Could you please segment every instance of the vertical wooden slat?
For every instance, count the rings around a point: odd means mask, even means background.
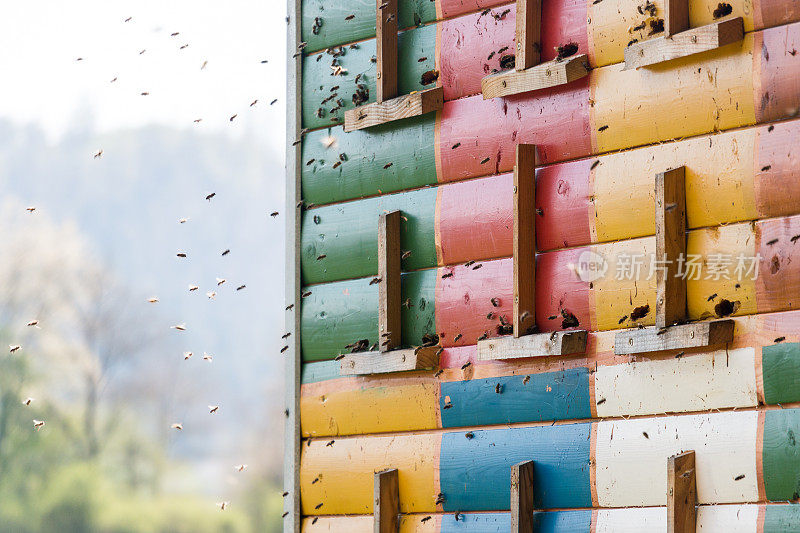
[[[379,218],[378,245],[378,276],[381,280],[379,284],[379,324],[380,352],[391,350],[400,345],[402,337],[401,332],[401,254],[400,233],[401,211],[381,214]]]
[[[377,93],[375,100],[379,103],[397,96],[398,46],[398,0],[377,0],[376,19]]]
[[[666,0],[665,7],[665,31],[664,35],[667,37],[682,32],[690,28],[689,27],[688,0]]]
[[[301,30],[301,15],[300,0],[287,0],[287,13],[289,17],[287,32],[286,148],[286,184],[285,227],[286,235],[285,294],[285,306],[294,305],[286,310],[285,321],[286,331],[292,334],[287,338],[288,349],[285,354],[285,433],[284,456],[284,490],[287,494],[284,500],[283,532],[299,533],[301,528],[300,471],[300,400],[301,358],[300,334],[301,276],[301,210],[298,206],[301,192],[301,144],[296,142],[302,128],[300,111],[301,91],[302,53],[295,56],[300,42]]]
[[[510,505],[511,515],[511,533],[533,533],[533,520],[534,502],[533,487],[534,461],[528,461],[516,464],[511,467]]]
[[[389,469],[375,473],[374,480],[374,533],[397,533],[399,524],[400,503],[399,498],[399,478],[397,469]]]
[[[656,271],[657,290],[656,299],[656,328],[663,328],[685,319],[687,311],[686,292],[686,281],[683,276],[675,277],[679,267],[678,261],[681,256],[685,258],[686,248],[686,222],[685,167],[680,167],[656,175],[655,183],[656,211],[655,215],[656,227],[656,260],[661,261]]]
[[[695,451],[689,451],[668,458],[667,471],[668,478],[667,507],[667,533],[696,533],[696,507],[697,497],[695,467]]]
[[[513,250],[514,257],[513,270],[514,299],[513,304],[513,333],[515,337],[527,334],[530,328],[535,326],[535,254],[536,250],[535,237],[535,157],[536,145],[518,144],[516,148],[516,163],[514,169],[513,207],[514,211]]]
[[[541,0],[517,0],[516,7],[516,43],[515,66],[516,71],[524,70],[539,64],[541,46],[540,42],[541,14]]]

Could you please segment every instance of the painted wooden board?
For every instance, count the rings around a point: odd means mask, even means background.
[[[687,250],[689,255],[705,257],[706,266],[695,279],[687,279],[689,317],[694,320],[795,309],[800,303],[800,249],[793,238],[800,233],[800,215],[691,231],[688,235]],[[649,276],[648,258],[654,251],[654,236],[540,254],[537,258],[536,289],[536,322],[541,332],[570,329],[607,330],[654,324],[655,279]],[[502,259],[480,263],[406,273],[403,277],[403,301],[409,303],[403,310],[403,344],[409,346],[420,345],[424,334],[439,334],[444,347],[475,344],[480,337],[497,336],[501,316],[511,317],[512,260]],[[371,277],[311,286],[302,306],[302,339],[304,361],[331,359],[356,340],[367,339],[370,345],[377,342],[377,286],[370,285]],[[588,259],[607,266],[605,275],[592,281],[579,278],[576,268]]]
[[[666,511],[662,506],[640,508],[552,511],[534,513],[534,531],[545,533],[638,533],[645,531],[656,533],[666,533]],[[707,533],[781,533],[800,531],[800,509],[797,505],[775,504],[730,504],[726,505],[698,506],[698,530]],[[490,533],[506,533],[510,526],[509,513],[461,513],[457,522],[453,514],[419,514],[402,516],[400,532],[449,533],[459,531],[470,531]],[[371,516],[354,516],[340,517],[328,516],[324,517],[309,517],[304,520],[303,529],[304,533],[332,533],[369,532],[372,525]]]
[[[729,348],[687,350],[685,355],[676,358],[677,351],[630,359],[613,353],[614,332],[590,333],[589,349],[584,357],[542,358],[502,362],[476,360],[473,347],[447,349],[441,356],[442,373],[435,377],[429,373],[418,373],[402,378],[338,378],[338,364],[326,374],[327,361],[305,364],[301,400],[303,436],[346,435],[533,422],[646,415],[753,407],[761,404],[790,404],[800,399],[800,310],[735,318],[737,334]],[[474,353],[466,358],[454,357],[452,352],[470,350]]]
[[[686,165],[688,227],[693,228],[800,213],[800,152],[792,141],[800,135],[800,119],[781,123],[701,137],[545,167],[537,172],[537,207],[544,215],[536,217],[537,249],[548,250],[645,236],[654,232],[653,177],[658,170]],[[377,274],[377,216],[397,208],[403,210],[403,248],[412,252],[403,262],[404,271],[512,255],[513,181],[510,173],[491,177],[316,208],[303,212],[302,278],[309,284]]]
[[[651,31],[648,12],[640,13],[636,4],[619,0],[605,0],[596,3],[577,0],[557,0],[542,5],[542,54],[547,60],[555,57],[554,46],[575,42],[589,53],[593,66],[602,66],[623,61],[624,48],[632,39],[642,40],[648,37]],[[476,25],[481,22],[500,22],[503,33],[508,33],[506,25],[511,24],[510,38],[512,38],[516,15],[515,3],[502,0],[413,0],[400,3],[399,27],[404,29],[441,20],[443,47],[447,35],[459,32],[467,52],[484,58],[487,64],[495,68],[499,65],[474,49],[482,45],[475,37],[476,30],[487,31]],[[303,5],[303,40],[308,43],[304,51],[308,53],[375,37],[375,7],[372,2],[361,0],[342,0],[332,4],[317,0],[304,0]],[[723,18],[742,16],[746,32],[800,20],[800,10],[791,1],[751,1],[737,0],[730,3],[732,12]],[[710,0],[689,0],[689,26],[697,27],[721,20],[717,2]],[[665,1],[652,1],[655,18],[664,18]],[[485,8],[493,8],[481,16]],[[316,23],[320,23],[315,34]]]
[[[372,510],[372,472],[389,467],[398,468],[400,475],[400,508],[403,513],[455,512],[508,510],[509,502],[509,466],[527,460],[535,460],[534,501],[537,509],[551,509],[664,505],[666,501],[666,457],[689,448],[696,451],[698,499],[702,503],[728,503],[782,501],[795,498],[800,475],[800,454],[796,453],[796,432],[800,430],[800,409],[772,409],[765,411],[745,411],[566,424],[433,433],[312,440],[303,446],[301,473],[303,514],[366,514]]]
[[[800,104],[800,56],[790,53],[800,45],[800,23],[747,34],[742,43],[672,62],[671,67],[622,71],[621,63],[593,70],[588,77],[559,88],[484,102],[479,95],[446,102],[442,111],[434,116],[405,120],[390,129],[344,134],[338,126],[306,134],[303,144],[303,186],[305,199],[312,203],[328,203],[353,198],[353,194],[374,195],[403,189],[402,181],[393,183],[392,176],[422,174],[409,179],[418,185],[457,180],[511,171],[515,142],[536,144],[541,165],[679,138],[793,117]],[[303,108],[316,111],[315,99],[331,92],[323,87]],[[679,113],[670,103],[680,101]],[[339,161],[339,153],[345,154],[346,161]],[[349,97],[342,98],[345,108]],[[649,127],[656,121],[658,128]]]

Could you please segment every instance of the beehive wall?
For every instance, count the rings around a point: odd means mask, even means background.
[[[509,467],[523,460],[535,460],[536,531],[666,531],[666,457],[684,450],[696,450],[701,531],[800,531],[800,509],[779,503],[800,498],[800,300],[800,118],[800,4],[792,0],[734,0],[731,15],[744,17],[744,41],[647,69],[623,71],[623,52],[629,41],[647,37],[637,0],[556,0],[543,2],[542,59],[553,59],[555,46],[574,41],[593,67],[589,76],[563,87],[484,101],[479,83],[514,46],[515,5],[491,0],[400,0],[399,85],[401,94],[440,85],[446,98],[443,111],[345,134],[340,125],[360,82],[375,92],[375,2],[371,0],[302,0],[302,128],[300,176],[304,203],[299,245],[303,291],[299,331],[302,354],[300,493],[304,531],[368,531],[372,526],[373,472],[386,468],[399,468],[401,531],[509,530]],[[654,252],[654,173],[685,164],[689,254],[759,257],[757,279],[700,279],[687,282],[689,318],[734,317],[735,337],[729,346],[630,357],[613,354],[615,329],[654,324],[653,312],[638,317],[635,309],[655,309],[655,284],[607,278],[584,283],[570,267],[586,249],[608,256]],[[500,316],[510,317],[512,298],[512,167],[516,143],[537,144],[539,165],[536,175],[536,323],[543,332],[579,327],[590,332],[585,356],[477,362],[476,340],[496,334]],[[340,378],[336,356],[357,339],[378,340],[377,233],[379,214],[396,209],[403,211],[402,249],[412,252],[403,262],[403,344],[419,345],[424,334],[439,333],[442,346],[441,371]],[[690,26],[712,23],[719,1],[689,0]],[[336,76],[327,49],[343,46],[335,59],[345,71]],[[429,71],[439,72],[434,84],[422,84]],[[659,16],[663,14],[663,0],[654,1]]]

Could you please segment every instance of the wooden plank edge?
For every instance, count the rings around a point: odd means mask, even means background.
[[[662,36],[631,44],[624,51],[624,71],[658,64],[680,58],[716,49],[742,40],[744,36],[743,17],[736,17],[683,31],[670,37]]]
[[[621,331],[615,334],[614,353],[618,355],[630,355],[635,354],[712,346],[726,344],[733,340],[735,322],[730,319],[703,322],[699,322],[672,326],[660,330],[654,327]]]
[[[494,360],[540,357],[562,356],[586,353],[588,334],[586,330],[570,330],[526,335],[518,337],[508,336],[494,338],[478,341],[477,346],[477,359],[485,361]]]
[[[400,96],[380,103],[374,102],[345,111],[344,132],[349,132],[403,119],[418,116],[432,112],[442,110],[444,102],[443,87],[436,87],[422,91]]]
[[[399,473],[397,469],[388,469],[374,473],[374,506],[373,511],[374,533],[396,533],[399,528],[400,500],[399,495]]]
[[[301,0],[286,0],[289,25],[287,29],[286,152],[285,230],[286,234],[285,283],[285,319],[286,331],[290,333],[287,344],[289,348],[285,356],[285,426],[284,433],[283,484],[286,495],[283,499],[283,532],[301,533],[300,469],[301,449],[301,434],[300,407],[302,356],[300,341],[301,271],[301,225],[302,211],[297,206],[301,198],[302,143],[295,143],[302,130],[301,104],[302,98],[302,55],[293,56],[299,45],[301,34]]]
[[[432,369],[438,366],[441,346],[428,346],[414,348],[400,349],[384,352],[377,351],[352,353],[344,355],[340,362],[340,375],[344,376],[357,375],[367,375],[410,371]]]
[[[481,89],[484,100],[512,95],[567,84],[584,77],[589,74],[588,57],[585,53],[560,60],[552,60],[521,71],[511,70],[501,72],[484,77],[481,81]]]
[[[534,511],[534,470],[535,466],[533,461],[526,461],[515,464],[511,467],[510,482],[510,502],[511,524],[511,533],[532,533],[534,529],[533,517]]]
[[[694,450],[671,456],[667,459],[667,533],[695,533],[697,517],[697,499],[695,453]]]

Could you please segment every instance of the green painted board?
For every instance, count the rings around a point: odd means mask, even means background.
[[[377,275],[377,241],[378,219],[380,214],[400,209],[404,218],[401,223],[401,249],[412,253],[401,265],[404,271],[436,267],[436,253],[434,237],[436,196],[438,192],[434,187],[409,192],[332,205],[305,211],[302,224],[302,240],[301,249],[303,285]]]
[[[308,133],[303,139],[302,160],[302,187],[303,197],[307,204],[325,204],[350,199],[416,188],[437,183],[434,143],[435,115],[430,114],[345,134],[341,127],[328,128]],[[338,167],[334,168],[336,161],[343,161]]]
[[[767,499],[771,501],[783,501],[800,499],[800,410],[794,409],[788,410],[779,409],[766,412],[763,441],[763,473]]]
[[[796,533],[800,532],[800,505],[766,505],[764,525],[760,533]]]
[[[302,40],[307,42],[306,51],[311,52],[351,42],[375,37],[376,17],[376,0],[337,0],[333,2],[326,0],[302,0]],[[436,21],[436,3],[431,0],[400,0],[399,5],[398,24],[401,29]],[[318,31],[314,32],[314,26],[318,24]]]
[[[361,339],[367,339],[370,345],[378,341],[378,284],[369,285],[371,278],[365,278],[331,283],[305,288],[313,293],[303,299],[301,314],[301,343],[304,362],[328,360],[348,351],[345,346]],[[403,345],[410,346],[421,344],[423,333],[435,333],[435,288],[437,269],[403,274],[402,281],[403,300],[413,294],[412,309],[403,311]]]
[[[764,383],[765,400],[767,404],[787,403],[800,401],[800,382],[797,378],[800,373],[800,343],[781,343],[762,348],[762,372]]]
[[[343,123],[345,110],[354,108],[353,96],[357,88],[356,77],[359,77],[358,83],[364,85],[369,91],[369,102],[375,102],[376,89],[375,78],[377,66],[372,60],[376,52],[376,43],[374,39],[356,44],[357,48],[344,47],[342,55],[336,58],[327,53],[303,57],[302,92],[302,127],[312,129]],[[435,69],[436,49],[436,26],[432,25],[400,33],[398,41],[398,87],[399,95],[434,87],[435,84],[422,85],[422,73]],[[332,62],[334,58],[347,73],[342,75],[333,75]],[[331,109],[337,107],[337,100],[341,101],[344,106],[331,114]],[[335,93],[337,97],[322,103]]]

